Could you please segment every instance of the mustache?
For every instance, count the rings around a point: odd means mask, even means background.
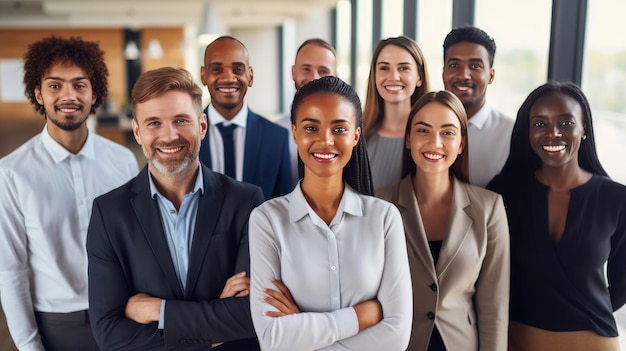
[[[57,110],[57,111],[64,108],[74,108],[78,110],[83,110],[84,106],[81,104],[67,103],[63,103],[65,104],[58,104],[54,105],[55,110]]]
[[[458,81],[453,83],[453,86],[457,86],[468,87],[472,88],[476,85],[471,81],[469,80],[464,80],[462,81]]]

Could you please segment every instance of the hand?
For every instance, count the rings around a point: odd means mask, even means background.
[[[293,298],[288,288],[278,279],[272,278],[273,284],[277,287],[279,291],[268,289],[263,289],[263,292],[267,294],[268,296],[263,297],[263,300],[280,311],[266,311],[265,315],[273,317],[278,317],[296,313],[301,313]]]
[[[160,318],[161,299],[142,293],[139,293],[131,297],[130,297],[125,308],[125,316],[129,319],[142,324],[148,324],[152,322],[158,322]]]
[[[246,276],[246,272],[244,271],[234,275],[228,279],[219,298],[221,299],[229,297],[244,297],[249,295],[250,283],[250,279]]]
[[[353,306],[358,318],[359,330],[360,331],[376,324],[382,320],[383,314],[382,307],[380,303],[377,299],[372,299]]]

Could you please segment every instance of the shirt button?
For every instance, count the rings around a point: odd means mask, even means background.
[[[427,316],[428,319],[433,320],[435,319],[435,314],[432,312],[428,312],[426,316]]]
[[[433,291],[437,291],[437,285],[434,283],[433,282],[430,286],[431,290]]]
[[[331,270],[334,271],[336,270],[336,266],[331,266]]]

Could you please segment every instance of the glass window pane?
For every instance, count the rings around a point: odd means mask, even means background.
[[[381,36],[382,38],[393,37],[399,36],[403,34],[403,24],[404,2],[403,0],[382,0],[382,23]]]
[[[475,17],[475,25],[484,30],[495,39],[497,49],[494,61],[495,76],[494,81],[488,89],[488,103],[495,108],[510,116],[515,117],[519,108],[524,100],[533,89],[546,82],[551,28],[551,1],[539,0],[509,1],[493,0],[476,0]]]
[[[626,9],[626,2],[619,0],[594,0],[589,1],[583,75],[582,88],[590,102],[594,120],[594,127],[599,157],[602,164],[610,177],[619,182],[626,185],[626,167],[623,161],[623,154],[626,149],[626,96],[626,43],[616,32],[623,20],[623,14]],[[626,326],[626,310],[623,318]]]
[[[452,28],[452,0],[419,0],[418,5],[417,34],[417,42],[425,57],[429,72],[429,81],[431,90],[440,90],[444,89],[442,78],[443,62],[443,42],[445,37]]]
[[[337,27],[336,34],[336,38],[337,72],[338,76],[347,82],[351,81],[350,61],[351,57],[350,47],[351,43],[351,0],[339,0],[337,4],[336,13],[336,21]]]

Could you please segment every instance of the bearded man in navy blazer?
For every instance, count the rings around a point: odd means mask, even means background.
[[[229,36],[222,36],[210,43],[205,50],[204,64],[201,68],[201,81],[207,87],[211,96],[211,102],[205,110],[208,120],[207,137],[201,142],[200,159],[207,167],[241,181],[257,185],[262,188],[265,199],[281,196],[293,190],[289,149],[289,132],[276,124],[250,111],[244,100],[247,90],[253,83],[253,70],[249,63],[249,56],[246,47],[238,40]]]
[[[263,201],[262,191],[256,186],[239,182],[202,166],[198,159],[199,145],[207,130],[206,116],[202,112],[202,91],[186,70],[167,67],[143,73],[132,90],[133,132],[148,161],[147,166],[133,179],[124,185],[95,199],[87,236],[90,318],[97,343],[102,350],[206,350],[212,347],[219,350],[259,350],[249,310],[249,284],[248,219],[251,210]]]

